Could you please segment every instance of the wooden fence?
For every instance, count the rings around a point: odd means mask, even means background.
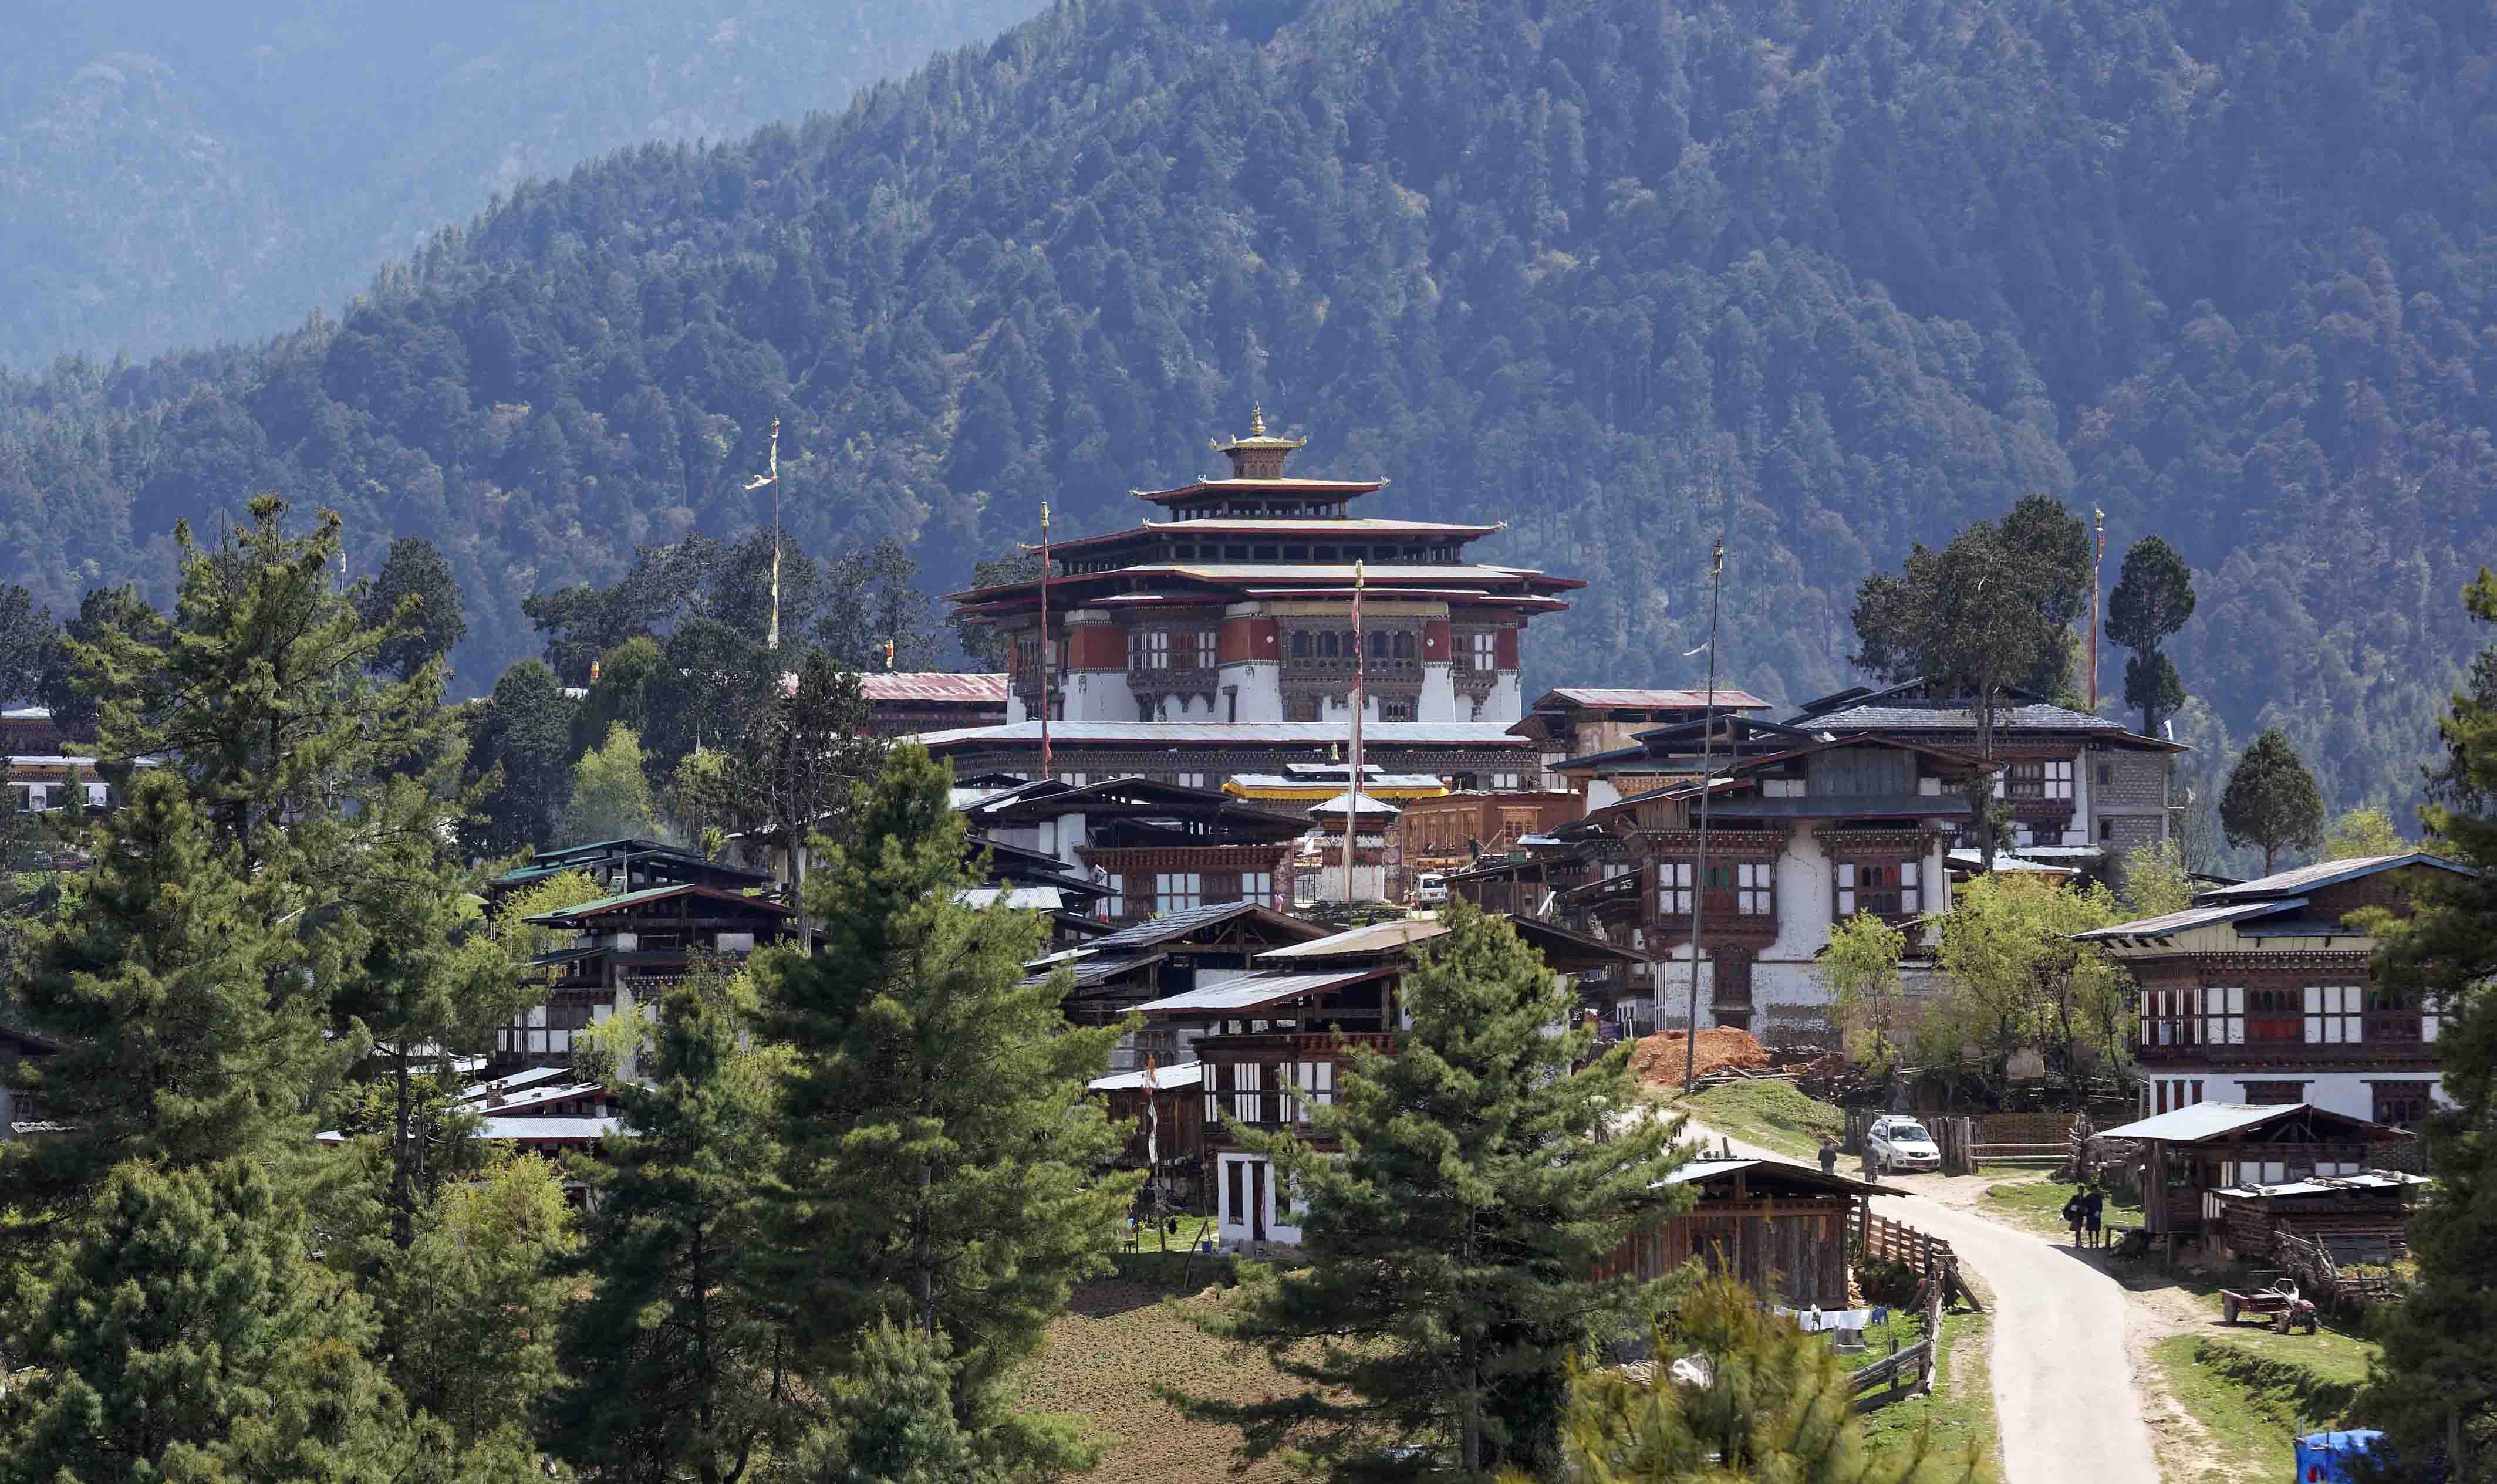
[[[1868,1207],[1859,1208],[1858,1240],[1865,1259],[1894,1263],[1914,1273],[1934,1293],[1938,1304],[1955,1294],[1974,1307],[1981,1307],[1960,1276],[1958,1260],[1948,1242],[1902,1222],[1874,1214]]]
[[[1856,1372],[1852,1376],[1853,1411],[1871,1411],[1914,1395],[1928,1394],[1933,1389],[1943,1316],[1943,1284],[1928,1280],[1920,1291],[1920,1310],[1924,1331],[1922,1340]]]

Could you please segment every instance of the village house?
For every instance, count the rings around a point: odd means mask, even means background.
[[[899,737],[937,730],[992,726],[1007,720],[1007,677],[1002,674],[930,672],[871,672],[860,676],[861,690],[870,711],[866,731],[874,736]]]
[[[634,889],[528,917],[528,924],[572,934],[566,945],[536,956],[529,964],[544,997],[498,1030],[490,1065],[565,1064],[573,1058],[575,1035],[664,994],[667,983],[684,977],[697,958],[741,959],[761,945],[792,936],[794,909],[775,900],[690,881]]]
[[[1235,901],[1288,907],[1294,842],[1311,828],[1305,818],[1241,801],[1217,790],[1128,775],[1081,784],[1043,778],[960,805],[970,831],[985,841],[1055,860],[1102,888],[1098,913],[1109,924],[1127,924],[1205,905]]]
[[[1367,751],[1390,771],[1466,777],[1465,787],[1524,788],[1540,766],[1533,742],[1507,733],[1522,712],[1520,642],[1531,617],[1567,607],[1559,594],[1584,584],[1528,569],[1468,560],[1464,549],[1499,526],[1357,517],[1352,505],[1386,483],[1289,477],[1283,465],[1304,441],[1267,435],[1260,413],[1248,436],[1217,445],[1231,472],[1135,496],[1156,511],[1131,529],[1052,543],[1043,576],[950,594],[961,615],[1011,641],[1006,724],[947,729],[920,739],[962,770],[1040,770],[1041,711],[1050,715],[1050,772],[1069,781],[1141,774],[1206,787],[1231,775],[1333,760],[1348,737],[1354,674],[1362,673]]]
[[[1735,686],[1716,689],[1565,687],[1549,691],[1534,701],[1508,731],[1535,742],[1548,781],[1538,780],[1536,787],[1565,788],[1567,782],[1555,773],[1560,763],[1633,745],[1641,733],[1716,714],[1766,712],[1771,705]],[[1615,780],[1628,785],[1622,791],[1636,792],[1656,784]]]
[[[1199,985],[1246,972],[1261,953],[1326,936],[1325,927],[1246,900],[1201,905],[1132,923],[1076,949],[1056,952],[1026,965],[1033,982],[1062,968],[1072,980],[1061,1006],[1071,1025],[1116,1025],[1143,1003],[1188,993]],[[1113,1071],[1135,1070],[1151,1058],[1165,1067],[1195,1059],[1189,1026],[1167,1023],[1149,1025],[1114,1051]]]
[[[2406,914],[2420,884],[2466,868],[2433,856],[2417,853],[2327,862],[2200,892],[2183,911],[2129,922],[2077,935],[2102,946],[2124,965],[2139,988],[2136,1060],[2140,1110],[2146,1118],[2206,1102],[2261,1106],[2305,1104],[2375,1124],[2413,1129],[2442,1091],[2437,1047],[2438,1016],[2410,997],[2377,988],[2371,966],[2377,940],[2348,919],[2363,907]]]
[[[1675,1215],[1647,1216],[1596,1271],[1596,1278],[1628,1276],[1647,1282],[1668,1277],[1694,1259],[1708,1272],[1732,1276],[1770,1301],[1797,1309],[1848,1310],[1850,1306],[1849,1243],[1861,1226],[1869,1196],[1898,1193],[1877,1184],[1782,1159],[1702,1155],[1666,1176],[1661,1184],[1688,1188],[1692,1204]]]
[[[2268,1191],[2345,1182],[2350,1192],[2394,1189],[2405,1193],[2411,1181],[2362,1179],[2412,1137],[2403,1130],[2298,1102],[2260,1106],[2213,1100],[2192,1104],[2105,1130],[2095,1137],[2104,1141],[2132,1141],[2140,1148],[2137,1177],[2141,1207],[2141,1231],[2170,1253],[2180,1245],[2208,1242],[2216,1246],[2233,1238],[2251,1251],[2259,1217],[2267,1238],[2283,1213],[2260,1208]],[[2306,1224],[2305,1231],[2326,1235],[2351,1214],[2336,1201],[2313,1213],[2323,1219]],[[2372,1217],[2359,1228],[2382,1239],[2386,1226]],[[2397,1193],[2390,1207],[2398,1215],[2402,1196]]]

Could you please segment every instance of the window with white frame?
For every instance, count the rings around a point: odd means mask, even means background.
[[[1769,777],[1761,780],[1761,791],[1764,798],[1801,798],[1807,796],[1807,779],[1799,777]]]
[[[2017,759],[2009,764],[2005,776],[2008,785],[1997,791],[2018,800],[2070,800],[2073,798],[2074,765],[2071,759]]]
[[[1658,867],[1658,914],[1661,917],[1687,916],[1692,911],[1692,865],[1687,862],[1659,862]]]
[[[2202,1013],[2200,1030],[2200,1043],[2206,1045],[2239,1045],[2245,1042],[2245,992],[2243,987],[2213,986],[2202,988],[2200,992]]]
[[[1837,915],[1843,919],[1862,910],[1881,915],[1903,915],[1920,912],[1920,862],[1876,863],[1841,862],[1838,867]]]
[[[1312,1107],[1320,1105],[1330,1105],[1334,1102],[1333,1062],[1324,1060],[1295,1062],[1292,1068],[1292,1094],[1286,1097],[1283,1121],[1304,1122],[1311,1121]]]
[[[1207,787],[1206,774],[1200,772],[1182,772],[1176,775],[1176,780],[1180,786],[1201,789]]]
[[[1103,900],[1101,911],[1106,920],[1116,920],[1125,915],[1125,900],[1123,889],[1123,875],[1110,874],[1106,880],[1111,889],[1109,896]]]
[[[1492,788],[1497,791],[1519,791],[1523,786],[1522,774],[1513,772],[1492,774]]]
[[[1089,783],[1089,773],[1077,771],[1063,772],[1057,774],[1059,781],[1073,786],[1081,787]]]
[[[1211,669],[1217,667],[1217,633],[1213,630],[1201,630],[1195,636],[1195,664],[1197,668]]]
[[[1490,631],[1479,631],[1468,635],[1470,669],[1488,671],[1497,668],[1497,641],[1495,633]]]
[[[1155,910],[1157,914],[1166,914],[1202,905],[1202,877],[1198,872],[1160,873],[1155,876]]]
[[[1262,1063],[1232,1063],[1232,1090],[1230,1116],[1236,1122],[1250,1123],[1260,1122],[1262,1111]]]
[[[2356,1044],[2363,1039],[2364,993],[2356,986],[2307,986],[2304,990],[2304,1039],[2307,1044]]]
[[[1170,635],[1166,630],[1130,631],[1127,637],[1129,666],[1130,670],[1167,670],[1170,666]]]
[[[1735,911],[1740,915],[1751,916],[1769,915],[1773,910],[1774,887],[1774,863],[1758,862],[1737,863],[1735,873]]]
[[[1274,878],[1272,872],[1243,872],[1240,877],[1240,900],[1262,906],[1271,906],[1274,902]]]

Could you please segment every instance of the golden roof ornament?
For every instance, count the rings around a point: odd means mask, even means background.
[[[1210,442],[1210,448],[1229,458],[1233,467],[1232,478],[1240,480],[1269,480],[1281,478],[1283,462],[1288,454],[1305,446],[1308,440],[1273,436],[1268,433],[1260,402],[1253,402],[1249,435],[1246,437],[1235,437],[1226,442]]]

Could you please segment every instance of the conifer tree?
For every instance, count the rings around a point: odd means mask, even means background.
[[[647,837],[657,834],[654,801],[645,770],[645,754],[638,737],[620,721],[611,727],[603,743],[584,755],[575,766],[570,801],[566,810],[565,837],[571,842],[628,837]]]
[[[345,1484],[400,1479],[426,1448],[393,1391],[365,1358],[372,1323],[361,1297],[306,1255],[301,1217],[258,1164],[237,1158],[201,1169],[163,1170],[133,1163],[114,1169],[74,1235],[17,1294],[10,1323],[33,1379],[0,1399],[0,1480],[10,1484],[114,1484],[153,1480],[332,1480]]]
[[[1921,1432],[1885,1456],[1873,1454],[1854,1416],[1850,1376],[1829,1345],[1765,1311],[1753,1292],[1727,1277],[1712,1277],[1685,1295],[1670,1325],[1656,1332],[1657,1356],[1704,1360],[1704,1383],[1685,1384],[1659,1363],[1642,1379],[1616,1372],[1584,1372],[1577,1380],[1565,1429],[1565,1465],[1551,1476],[1565,1484],[1683,1484],[1687,1481],[1772,1481],[1776,1484],[1986,1484],[1995,1471],[1974,1445],[1955,1452],[1944,1450]]]
[[[593,1176],[595,1193],[575,1272],[590,1280],[589,1296],[568,1315],[560,1349],[564,1380],[545,1407],[548,1450],[592,1478],[645,1484],[685,1479],[734,1484],[755,1461],[783,1452],[796,1427],[792,1342],[754,1291],[761,1189],[776,1158],[770,1128],[775,1054],[740,1048],[751,993],[705,965],[670,992],[661,1008],[643,1082],[616,1088],[631,1136],[612,1138]]]
[[[300,995],[270,999],[265,986],[273,936],[262,926],[261,891],[236,879],[177,775],[162,769],[139,773],[119,808],[97,825],[96,863],[80,883],[74,907],[36,931],[33,974],[17,993],[33,1026],[60,1043],[60,1054],[23,1068],[30,1089],[71,1131],[56,1138],[0,1145],[0,1198],[22,1214],[74,1201],[116,1163],[140,1159],[165,1169],[200,1169],[230,1157],[263,1158],[307,1147],[317,1081],[335,1058],[321,1045],[322,1023]]]
[[[1085,1089],[1105,1066],[1117,1028],[1067,1028],[1059,1008],[1062,980],[1027,981],[1022,965],[1045,947],[1044,920],[1007,907],[970,908],[956,898],[972,881],[963,866],[964,820],[949,805],[951,770],[908,743],[896,749],[862,805],[852,845],[835,847],[808,888],[826,941],[820,954],[774,953],[758,966],[765,1036],[790,1053],[775,1117],[787,1150],[770,1239],[780,1266],[768,1282],[807,1341],[810,1373],[841,1374],[860,1337],[883,1320],[947,1342],[954,1408],[984,1459],[1000,1466],[1071,1467],[1082,1457],[1069,1432],[1013,1412],[1005,1373],[1037,1350],[1045,1325],[1064,1310],[1074,1281],[1108,1268],[1108,1247],[1137,1178],[1105,1174],[1120,1141]]]
[[[1196,1415],[1241,1424],[1249,1457],[1295,1445],[1346,1478],[1421,1477],[1448,1465],[1468,1478],[1503,1464],[1533,1473],[1555,1462],[1569,1371],[1598,1341],[1615,1338],[1654,1296],[1631,1279],[1588,1276],[1645,1215],[1669,1213],[1683,1195],[1659,1184],[1676,1163],[1672,1124],[1639,1118],[1625,1045],[1572,1074],[1592,1032],[1568,1028],[1574,998],[1507,925],[1452,901],[1402,990],[1409,1024],[1393,1058],[1365,1055],[1338,1086],[1335,1104],[1312,1109],[1314,1134],[1342,1142],[1337,1154],[1293,1135],[1240,1131],[1242,1142],[1273,1158],[1281,1187],[1299,1192],[1305,1268],[1248,1287],[1209,1329],[1222,1338],[1260,1344],[1278,1368],[1309,1385],[1304,1393],[1249,1405],[1183,1398]]]
[[[2109,595],[2105,624],[2109,639],[2134,651],[2126,671],[2126,702],[2143,712],[2142,734],[2156,736],[2160,718],[2182,705],[2186,695],[2173,663],[2164,652],[2164,645],[2192,616],[2196,603],[2191,571],[2179,553],[2159,536],[2148,535],[2135,542],[2123,559],[2119,581]]]
[[[2264,875],[2274,873],[2282,850],[2313,848],[2322,837],[2323,803],[2318,784],[2276,725],[2259,736],[2230,771],[2218,807],[2222,827],[2231,846],[2255,845],[2262,850]]]
[[[2454,694],[2441,731],[2445,755],[2433,772],[2436,802],[2420,811],[2432,839],[2476,875],[2434,877],[2421,888],[2408,920],[2378,922],[2377,986],[2440,1016],[2439,1050],[2449,1106],[2432,1108],[2422,1130],[2434,1179],[2408,1232],[2418,1282],[2384,1319],[2383,1342],[2356,1411],[2387,1432],[2400,1458],[2424,1461],[2442,1450],[2458,1481],[2487,1480],[2497,1464],[2497,1269],[2488,1255],[2497,1248],[2497,703],[2476,689]],[[2470,614],[2481,623],[2497,622],[2497,580],[2484,568],[2463,595]]]
[[[372,656],[375,667],[404,681],[431,663],[443,659],[468,633],[460,590],[449,565],[432,542],[421,536],[402,536],[394,540],[378,574],[356,591],[357,606],[363,627],[390,635]]]

